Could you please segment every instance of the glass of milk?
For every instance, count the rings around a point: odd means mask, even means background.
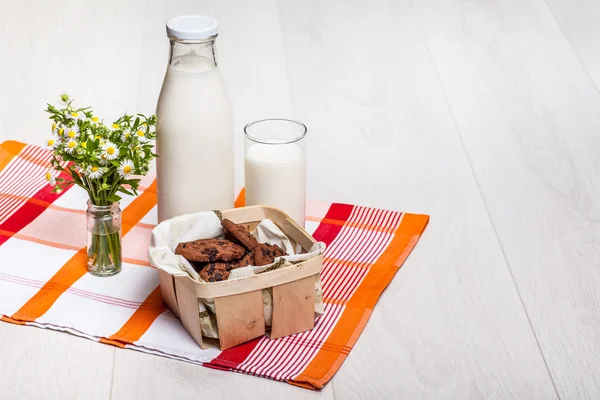
[[[307,129],[305,125],[300,122],[286,119],[266,119],[249,123],[244,129],[245,137],[245,171],[246,205],[262,205],[275,207],[283,211],[301,226],[305,226],[306,176],[306,155],[305,140]]]

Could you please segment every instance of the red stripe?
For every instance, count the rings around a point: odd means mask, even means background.
[[[291,369],[295,369],[298,365],[302,365],[308,358],[318,350],[313,348],[294,345],[292,348],[284,350],[286,354],[275,362],[272,362],[269,368],[265,370],[265,374],[272,376],[276,379],[281,379]],[[353,235],[354,239],[344,246],[337,245],[341,249],[340,254],[343,259],[353,259],[353,253],[363,254],[371,247],[372,241],[380,233],[375,231],[358,229],[347,230],[353,233],[359,232],[359,235]],[[370,209],[366,209],[366,212],[362,218],[355,212],[354,217],[350,216],[350,221],[365,223],[371,226],[381,226],[382,219],[384,216],[382,210]],[[349,281],[357,270],[361,271],[364,269],[356,269],[345,266],[340,269],[340,274],[334,279],[339,283],[332,289],[336,289],[345,282]],[[324,341],[326,330],[322,330],[319,340]],[[323,289],[324,297],[336,297],[328,295]],[[359,253],[357,248],[360,246],[364,250]],[[333,319],[329,322],[334,323]]]
[[[255,373],[264,376],[268,375],[262,372],[265,367],[269,367],[270,363],[274,360],[278,360],[279,354],[281,353],[285,354],[285,349],[292,343],[279,341],[273,342],[267,341],[263,341],[260,348],[255,352],[254,357],[247,361],[244,370],[251,373]],[[337,244],[332,244],[342,230],[343,223],[330,224],[322,222],[315,232],[314,236],[316,240],[325,241],[327,245],[331,245],[330,249],[334,249]],[[352,218],[354,207],[340,204],[335,204],[330,207],[324,221],[344,222]],[[334,226],[334,229],[329,229],[330,226]]]
[[[4,222],[5,223],[0,224],[0,230],[17,233],[34,220],[43,212],[47,209],[47,205],[39,204],[43,202],[50,204],[54,202],[68,190],[68,188],[60,193],[52,193],[52,187],[49,185],[45,185],[44,187],[31,197],[31,199],[38,200],[38,202],[27,202],[23,205]],[[0,246],[10,238],[0,234]]]
[[[237,368],[241,363],[245,361],[261,340],[266,340],[263,338],[256,339],[235,347],[222,351],[219,355],[209,363],[214,366],[220,366],[230,368]],[[343,224],[337,225],[320,223],[313,235],[315,240],[324,242],[327,246],[334,240],[341,230]],[[343,204],[332,204],[326,214],[325,218],[342,222],[347,221],[351,213],[354,206]]]
[[[343,225],[334,224],[320,223],[320,224],[313,234],[315,240],[323,242],[328,245],[332,242],[342,229]],[[354,206],[345,204],[336,204],[331,205],[325,217],[326,218],[344,222],[348,220]]]

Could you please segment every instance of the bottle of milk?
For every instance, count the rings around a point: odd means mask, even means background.
[[[233,130],[231,107],[215,59],[215,41],[218,31],[217,21],[212,18],[203,16],[179,16],[167,21],[167,33],[170,40],[170,50],[169,63],[157,106],[157,132],[158,218],[159,222],[179,215],[202,211],[232,208],[234,203]]]

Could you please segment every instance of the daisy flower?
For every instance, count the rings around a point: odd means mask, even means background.
[[[131,132],[129,131],[124,131],[122,135],[121,136],[121,140],[124,141],[128,140],[130,138],[131,134]]]
[[[94,114],[91,118],[91,122],[95,124],[97,124],[99,121],[99,117],[98,117],[95,115]]]
[[[87,171],[86,171],[89,178],[93,179],[97,179],[101,178],[105,171],[105,170],[106,169],[95,166],[88,166]]]
[[[51,129],[52,133],[56,133],[57,125],[56,123],[53,123],[51,127]]]
[[[130,160],[124,160],[119,167],[118,170],[119,175],[123,178],[127,178],[133,173],[134,167],[134,163]]]
[[[103,156],[104,154],[107,160],[112,160],[116,159],[119,155],[119,151],[118,147],[108,140],[102,147],[103,151]]]
[[[74,152],[78,145],[77,141],[73,139],[69,139],[64,148],[64,149],[67,153],[71,154]]]
[[[61,127],[58,127],[57,132],[56,132],[58,136],[62,136],[64,134],[65,128],[63,126],[59,126]]]
[[[111,126],[112,128],[116,130],[120,128],[119,124],[115,123],[114,122]]]
[[[141,143],[144,143],[148,141],[148,140],[145,135],[145,132],[142,130],[138,130],[136,133],[136,135]]]
[[[66,137],[70,139],[74,139],[78,137],[79,135],[79,130],[77,126],[72,126],[74,127],[68,127],[66,130]]]
[[[99,162],[102,166],[106,166],[108,164],[108,160],[107,159],[106,154],[101,154],[99,157]]]
[[[86,118],[86,116],[84,112],[82,111],[74,111],[67,115],[71,118],[77,120],[82,120]]]
[[[57,171],[51,168],[46,172],[45,177],[46,179],[50,185],[50,186],[54,186],[56,185],[56,181]]]
[[[44,147],[49,150],[53,150],[57,148],[60,143],[60,139],[54,134],[52,134],[45,142],[45,143]]]

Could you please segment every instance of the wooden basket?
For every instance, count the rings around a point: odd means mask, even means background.
[[[295,265],[236,280],[216,282],[208,284],[196,282],[188,276],[173,276],[159,269],[161,290],[164,301],[181,320],[185,328],[202,348],[211,347],[202,336],[199,313],[199,301],[210,298],[214,299],[219,338],[219,345],[222,350],[235,346],[265,334],[265,326],[262,295],[262,289],[272,288],[273,306],[272,323],[270,337],[277,338],[309,330],[314,327],[314,311],[315,281],[322,269],[323,259],[321,255]],[[262,206],[254,206],[227,210],[222,212],[223,217],[245,226],[248,231],[252,230],[264,219],[270,219],[289,237],[294,247],[299,244],[306,253],[316,242],[308,233],[283,212],[274,208]]]

